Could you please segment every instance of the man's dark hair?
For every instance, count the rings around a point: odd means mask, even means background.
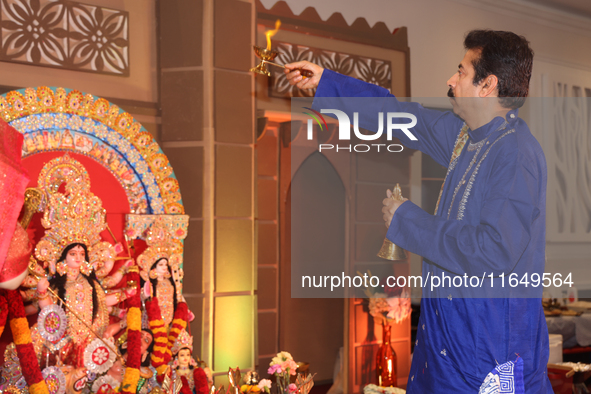
[[[490,75],[495,75],[498,79],[498,90],[499,102],[503,107],[514,109],[523,105],[528,94],[530,80],[532,71],[533,53],[528,41],[523,37],[511,32],[486,30],[472,30],[466,36],[464,42],[465,48],[480,51],[480,57],[472,63],[476,73],[473,80],[474,85],[479,84],[482,80]]]

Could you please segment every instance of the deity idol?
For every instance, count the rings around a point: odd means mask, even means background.
[[[173,280],[171,270],[169,264],[168,259],[163,257],[157,260],[151,267],[149,273],[150,285],[152,296],[158,298],[162,317],[166,326],[170,326],[172,322],[175,310],[177,305],[176,288],[175,281]]]
[[[181,292],[181,281],[183,272],[180,266],[182,259],[182,244],[177,240],[171,237],[165,223],[160,220],[156,220],[149,229],[147,233],[147,240],[148,248],[138,257],[137,262],[140,268],[140,274],[145,291],[146,297],[152,297],[157,300],[160,309],[161,315],[166,327],[170,327],[173,320],[175,311],[177,307],[177,303],[184,301]]]
[[[87,172],[79,162],[66,155],[55,159],[46,164],[39,175],[39,186],[47,195],[47,204],[41,224],[46,228],[43,238],[36,245],[35,254],[38,260],[46,263],[55,274],[50,280],[42,278],[37,285],[37,301],[40,308],[60,303],[57,297],[64,301],[66,307],[62,306],[67,317],[67,327],[64,338],[70,338],[72,343],[61,351],[62,362],[80,367],[83,363],[83,353],[86,347],[96,336],[103,337],[109,323],[108,307],[115,305],[126,298],[127,294],[122,291],[107,295],[99,283],[93,268],[98,264],[97,260],[102,254],[92,252],[105,249],[106,242],[101,241],[100,232],[106,228],[105,213],[100,199],[90,192],[90,182]],[[49,330],[38,326],[39,335],[47,341]],[[56,297],[48,293],[48,286],[56,293]],[[59,187],[65,183],[65,193],[60,192]],[[60,339],[52,338],[48,340],[54,342]]]
[[[205,370],[199,366],[192,356],[193,344],[192,346],[193,339],[184,329],[180,334],[172,350],[174,356],[173,369],[173,380],[180,376],[184,387],[188,385],[189,391],[184,388],[180,392],[190,394],[207,394],[209,391],[209,384],[207,375]]]

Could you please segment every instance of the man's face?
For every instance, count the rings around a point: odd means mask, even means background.
[[[479,84],[475,86],[473,83],[475,72],[473,65],[473,61],[477,60],[480,55],[480,51],[469,49],[458,67],[458,71],[446,82],[449,87],[448,95],[454,111],[457,115],[465,119],[464,116],[468,110],[473,109],[474,98],[480,97],[480,93],[485,82],[486,78]]]

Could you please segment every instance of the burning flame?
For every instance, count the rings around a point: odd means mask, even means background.
[[[265,33],[267,41],[267,50],[271,50],[271,37],[275,35],[279,29],[280,25],[281,25],[281,21],[278,19],[275,24],[275,28],[274,30],[270,30]]]

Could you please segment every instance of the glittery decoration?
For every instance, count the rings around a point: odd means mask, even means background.
[[[99,335],[103,334],[109,322],[109,318],[104,291],[96,281],[94,285],[99,305],[96,317],[93,319],[93,305],[92,288],[88,280],[81,275],[74,280],[67,279],[65,287],[66,293],[65,301],[71,309],[66,312],[68,319],[68,330],[67,334],[72,337],[74,343],[78,346],[83,346],[89,342],[94,336],[87,326],[92,326],[93,331]],[[79,319],[75,317],[71,310],[73,310],[86,324]]]
[[[163,257],[167,259],[177,291],[176,295],[179,300],[182,292],[182,285],[181,281],[184,275],[182,268],[182,259],[183,245],[182,240],[186,237],[189,217],[185,215],[126,215],[126,235],[131,239],[141,238],[145,240],[148,247],[137,259],[137,263],[140,268],[140,275],[145,281],[149,281],[149,273],[154,263]],[[161,302],[163,310],[170,306],[170,310],[162,311],[166,316],[167,325],[170,324],[168,317],[172,318],[172,305],[167,305],[167,302]],[[172,286],[168,280],[159,281],[158,292],[161,283],[168,282],[172,291]],[[162,295],[169,297],[168,293]],[[171,298],[163,298],[164,301]],[[169,291],[164,288],[164,292]]]
[[[50,342],[54,343],[60,340],[65,333],[67,328],[67,319],[66,314],[62,308],[55,304],[51,304],[43,308],[41,312],[38,315],[37,324],[38,322],[38,330],[41,337]]]
[[[111,351],[100,339],[95,339],[87,346],[84,352],[84,364],[87,369],[92,372],[98,374],[106,373],[113,365],[116,359],[116,354]],[[113,341],[106,340],[111,343]]]
[[[90,179],[86,170],[82,164],[67,155],[52,160],[45,164],[38,177],[38,185],[41,190],[46,193],[47,205],[41,223],[46,230],[44,237],[36,244],[35,255],[39,260],[51,263],[56,263],[64,248],[73,243],[81,243],[87,246],[89,254],[96,256],[92,253],[95,246],[101,242],[100,232],[106,229],[106,212],[102,206],[102,201],[90,191]],[[58,192],[59,187],[65,183],[65,193]],[[89,262],[96,265],[94,261]]]
[[[512,129],[503,134],[495,140],[485,152],[480,159],[469,179],[469,180],[459,205],[457,217],[458,220],[463,220],[464,216],[465,209],[476,177],[479,171],[480,165],[485,159],[492,148],[498,141],[507,135],[512,133],[516,130]]]
[[[158,280],[157,285],[155,290],[156,292],[155,296],[159,301],[162,318],[164,321],[166,326],[170,326],[172,322],[174,314],[174,306],[173,302],[174,298],[174,287],[169,279],[161,279],[163,280]]]
[[[120,383],[112,377],[108,375],[104,375],[99,378],[93,383],[92,388],[92,392],[97,393],[101,388],[104,392],[108,392],[110,390],[115,390],[119,387]]]
[[[104,165],[119,181],[126,191],[132,213],[175,214],[183,214],[184,210],[177,180],[167,158],[149,132],[129,114],[107,100],[73,90],[61,88],[38,87],[9,92],[0,97],[0,117],[24,134],[23,156],[49,151],[73,151],[90,157]]]
[[[126,217],[126,227],[125,232],[129,239],[146,239],[147,235],[147,230],[158,220],[161,226],[165,227],[168,234],[171,238],[181,240],[185,238],[187,234],[189,215],[140,215],[128,214]]]
[[[15,345],[12,341],[5,349],[4,358],[4,364],[0,370],[0,374],[2,381],[0,385],[0,392],[1,392],[11,386],[17,387],[19,389],[23,389],[26,385],[25,379],[24,379],[17,354]]]
[[[182,330],[173,346],[172,345],[171,351],[173,355],[176,355],[180,349],[186,348],[190,349],[191,353],[193,352],[193,337],[189,335],[189,334],[186,330]]]
[[[66,390],[66,378],[62,371],[57,367],[46,367],[42,372],[43,377],[47,385],[50,394],[65,394]]]
[[[26,394],[21,390],[19,389],[15,386],[12,386],[8,387],[1,392],[4,394]]]
[[[68,336],[64,336],[61,340],[56,343],[48,342],[44,342],[43,345],[47,348],[50,353],[54,353],[58,351],[67,344],[72,341],[72,338]]]

